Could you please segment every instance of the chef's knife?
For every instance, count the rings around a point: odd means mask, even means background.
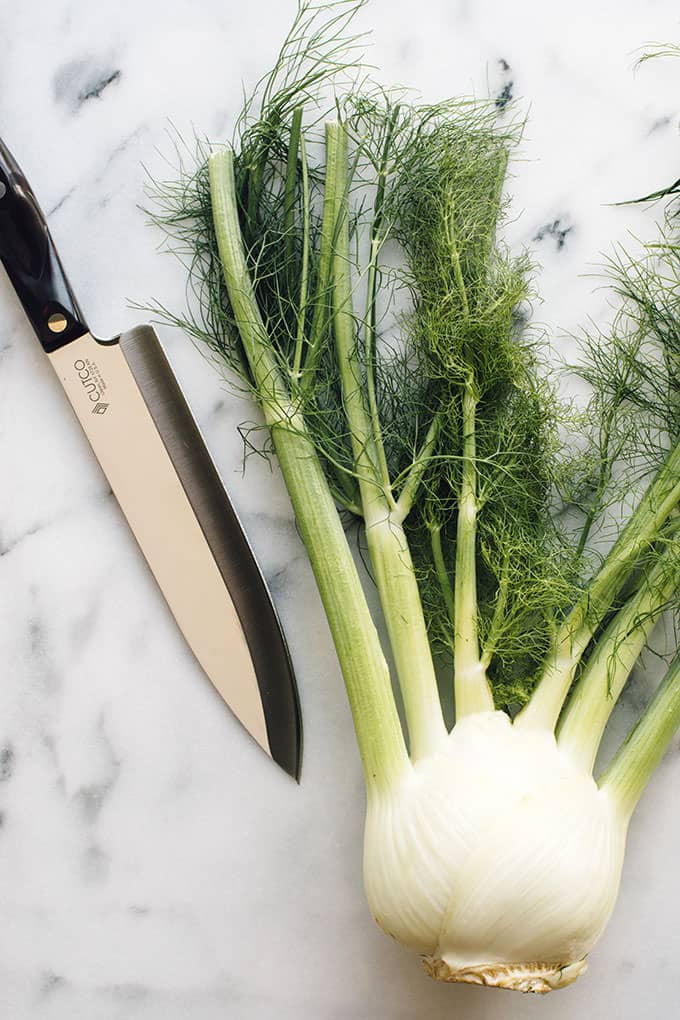
[[[66,393],[165,598],[191,649],[222,698],[261,747],[292,776],[298,778],[301,752],[301,725],[295,680],[285,642],[271,599],[250,547],[153,327],[143,324],[109,340],[97,339],[89,332],[69,284],[35,196],[13,157],[0,139],[0,258],[37,336]]]

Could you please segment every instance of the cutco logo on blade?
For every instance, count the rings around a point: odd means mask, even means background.
[[[106,384],[96,364],[89,359],[77,359],[74,363],[74,368],[77,373],[84,391],[92,405],[92,413],[102,415],[107,411],[109,404],[101,399],[106,388]]]

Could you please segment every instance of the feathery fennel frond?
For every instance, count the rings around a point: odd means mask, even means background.
[[[370,81],[358,64],[364,39],[349,27],[363,0],[341,0],[328,6],[304,1],[274,67],[246,102],[234,134],[234,176],[243,244],[272,359],[320,459],[337,506],[357,518],[365,515],[361,488],[376,483],[397,530],[403,526],[433,651],[453,655],[456,644],[454,585],[461,585],[461,494],[466,484],[475,506],[473,571],[467,586],[475,645],[499,706],[524,704],[566,616],[586,590],[633,485],[656,471],[678,430],[677,248],[666,235],[639,261],[618,252],[609,267],[622,308],[609,331],[585,336],[583,364],[576,370],[592,389],[592,402],[578,413],[561,401],[542,340],[526,328],[530,261],[505,251],[501,238],[505,210],[504,181],[522,125],[499,125],[494,105],[462,98],[421,105],[404,89],[389,91]],[[157,186],[155,217],[188,263],[192,312],[177,319],[193,338],[206,344],[259,399],[260,394],[226,290],[214,229],[207,161],[210,147],[198,142],[195,166],[182,166],[179,181]],[[333,329],[333,269],[347,260],[351,284],[344,316],[350,326],[367,429],[363,454],[357,450]],[[348,164],[332,211],[322,120],[340,118],[348,147]],[[347,205],[349,245],[338,261],[337,207]],[[470,461],[469,422],[474,426],[474,471]]]

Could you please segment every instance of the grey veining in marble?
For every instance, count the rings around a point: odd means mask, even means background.
[[[330,638],[280,479],[260,458],[250,458],[244,477],[238,425],[255,417],[248,404],[224,392],[213,370],[183,337],[166,329],[162,335],[272,585],[297,665],[306,730],[302,785],[298,788],[268,762],[230,717],[184,646],[83,437],[3,277],[0,286],[0,1012],[2,1020],[356,1020],[521,1020],[535,1016],[605,1020],[676,1016],[680,999],[680,888],[677,883],[679,750],[677,740],[642,802],[632,828],[620,902],[586,974],[573,988],[542,1001],[431,983],[415,961],[379,933],[368,915],[361,888],[362,781],[346,701]],[[182,305],[184,280],[179,266],[157,252],[158,239],[140,213],[145,173],[164,174],[169,125],[218,137],[230,133],[242,93],[269,66],[294,10],[293,0],[237,4],[232,0],[141,0],[107,5],[76,0],[1,0],[0,132],[15,151],[41,199],[68,271],[94,332],[109,334],[137,321],[133,301]],[[633,72],[635,53],[645,41],[677,39],[680,21],[674,0],[576,0],[562,6],[534,0],[371,0],[361,19],[375,28],[372,56],[389,80],[415,86],[428,98],[467,92],[493,96],[500,113],[515,98],[530,112],[521,158],[515,165],[509,243],[532,250],[542,299],[533,312],[568,358],[579,323],[606,314],[607,297],[590,274],[613,241],[652,234],[650,210],[609,205],[677,177],[680,94],[678,66],[658,62]],[[639,674],[613,727],[619,735],[648,688]]]

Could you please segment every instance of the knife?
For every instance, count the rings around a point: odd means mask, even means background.
[[[143,324],[104,341],[91,335],[66,277],[41,209],[18,164],[0,139],[0,258],[40,343],[66,393],[121,508],[188,645],[225,702],[266,753],[297,780],[301,761],[301,720],[295,678],[279,620],[252,551],[153,327]]]

